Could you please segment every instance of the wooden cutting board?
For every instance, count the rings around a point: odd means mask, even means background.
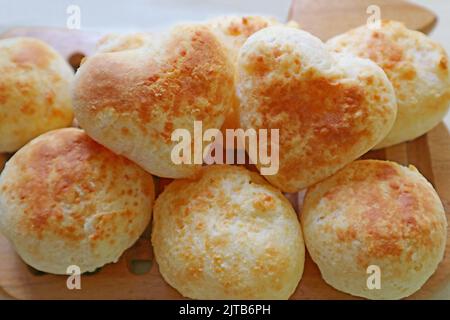
[[[434,13],[427,9],[409,2],[400,0],[293,0],[289,14],[289,18],[298,22],[301,28],[315,35],[324,41],[334,36],[364,24],[366,24],[373,11],[368,10],[369,6],[376,6],[379,8],[380,18],[382,19],[402,21],[408,28],[428,33],[433,29],[437,21],[437,17]]]
[[[32,269],[22,262],[10,244],[4,237],[0,236],[0,286],[12,297],[20,299],[182,299],[182,296],[162,279],[152,253],[150,239],[150,230],[147,230],[135,245],[124,253],[118,263],[108,265],[91,274],[81,275],[81,290],[68,290],[66,286],[67,277],[45,274]],[[349,1],[295,0],[291,9],[290,18],[298,21],[304,29],[311,31],[324,39],[346,30],[341,28],[355,27],[365,22],[367,15],[365,11],[368,2],[382,6],[382,17],[389,17],[406,22],[408,26],[415,29],[427,31],[434,25],[435,17],[428,11],[422,11],[416,6],[410,6],[402,1],[364,1]],[[442,123],[427,134],[413,141],[381,150],[369,152],[361,158],[392,160],[404,165],[413,164],[433,184],[441,198],[447,214],[447,220],[450,221],[450,133],[446,126]],[[351,296],[333,289],[324,282],[316,265],[307,255],[303,277],[292,299],[356,299]],[[450,239],[447,243],[445,256],[438,269],[421,290],[414,294],[410,299],[450,299]],[[46,41],[60,44],[66,57],[70,57],[74,53],[84,51],[71,42],[71,38],[58,31],[58,38]],[[48,31],[44,27],[38,35],[34,29],[35,36],[48,39]],[[86,52],[93,49],[93,38],[84,42]],[[302,194],[288,197],[295,200],[298,196],[298,203],[293,206],[301,208]],[[18,29],[9,31],[9,36],[16,34]],[[27,35],[27,28],[21,28],[20,32]],[[164,185],[168,181],[162,180],[159,185]],[[336,24],[336,20],[341,20],[340,26]]]
[[[1,154],[0,152],[0,173],[6,161],[6,154]]]

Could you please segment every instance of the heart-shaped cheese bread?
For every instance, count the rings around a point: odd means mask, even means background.
[[[389,132],[395,120],[397,107],[393,88],[382,69],[368,59],[362,59],[355,56],[332,53],[328,51],[320,40],[306,32],[293,28],[276,26],[264,29],[251,36],[240,50],[238,61],[238,93],[240,101],[240,116],[241,126],[245,129],[279,129],[279,169],[277,174],[265,176],[273,184],[285,192],[296,192],[329,176],[373,147]],[[261,163],[256,159],[252,159],[261,170]],[[268,150],[275,150],[271,144]]]
[[[206,26],[186,25],[174,28],[170,33],[160,38],[155,37],[154,42],[136,49],[99,53],[87,59],[80,68],[76,76],[74,90],[74,105],[76,117],[81,127],[95,140],[118,154],[122,155],[137,163],[150,173],[161,177],[174,178],[188,177],[195,174],[202,164],[175,164],[171,158],[172,148],[180,142],[170,140],[175,129],[187,129],[193,138],[194,121],[202,121],[203,130],[210,128],[220,128],[228,111],[234,92],[233,74],[234,70],[224,47],[213,33]]]

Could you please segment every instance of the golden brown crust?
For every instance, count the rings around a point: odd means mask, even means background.
[[[206,26],[184,26],[174,30],[158,49],[144,48],[137,50],[99,54],[92,57],[85,62],[78,73],[74,93],[75,108],[80,125],[95,139],[120,154],[124,155],[137,162],[147,170],[159,176],[176,177],[192,175],[198,168],[171,164],[170,152],[174,143],[170,140],[173,129],[184,128],[192,131],[194,120],[203,121],[203,129],[221,127],[233,93],[233,70],[223,47]],[[109,130],[99,130],[105,121],[110,122]],[[147,143],[155,147],[153,151],[143,146]]]
[[[406,168],[392,162],[369,160],[364,160],[351,163],[333,176],[310,188],[306,195],[302,212],[302,224],[304,228],[306,244],[312,257],[319,266],[326,281],[338,288],[352,294],[375,298],[400,298],[411,294],[421,286],[435,270],[442,257],[446,240],[446,220],[444,211],[438,196],[432,187],[414,167]],[[366,276],[366,269],[371,265],[379,265],[382,273],[382,291],[375,293],[367,289],[363,280]],[[340,265],[339,270],[332,270],[331,265]],[[354,281],[346,278],[354,274]]]
[[[374,61],[385,71],[395,90],[398,104],[398,116],[392,130],[388,135],[376,148],[379,148],[414,139],[432,128],[444,117],[450,104],[450,74],[447,67],[447,55],[443,47],[436,43],[420,32],[407,29],[403,24],[393,21],[383,21],[380,29],[372,30],[364,26],[351,30],[328,41],[327,45],[329,49],[339,52],[349,52],[364,58],[368,58]]]
[[[99,112],[104,108],[112,107],[119,114],[136,112],[138,123],[145,125],[154,119],[154,113],[164,112],[169,118],[163,126],[164,130],[160,134],[162,138],[170,140],[172,118],[191,114],[195,104],[195,98],[201,96],[207,96],[211,105],[219,105],[221,98],[218,91],[209,84],[213,81],[219,81],[225,85],[231,81],[221,70],[226,67],[224,56],[217,55],[220,50],[219,44],[210,33],[198,30],[192,33],[187,45],[184,34],[178,34],[168,42],[163,53],[165,59],[164,63],[158,63],[154,57],[149,56],[147,64],[139,74],[134,74],[128,78],[129,66],[127,62],[115,63],[101,57],[95,60],[95,69],[92,65],[89,75],[77,92],[82,100],[97,102],[88,106],[90,112]],[[209,117],[217,117],[218,113],[211,114],[212,108],[198,109],[196,114],[199,120]],[[126,101],[129,97],[133,97],[133,101]],[[186,45],[191,47],[185,50]]]
[[[279,129],[280,137],[279,149],[280,165],[278,173],[266,178],[272,183],[286,192],[296,192],[328,176],[367,151],[383,137],[394,121],[396,108],[392,87],[381,69],[369,61],[355,58],[351,56],[331,56],[319,40],[304,32],[290,28],[272,27],[260,31],[247,41],[241,51],[239,62],[239,81],[238,85],[241,101],[241,124],[244,128],[263,129]]]
[[[235,20],[231,20],[227,26],[225,26],[225,34],[232,36],[243,36],[247,38],[254,33],[264,28],[269,26],[272,22],[261,17],[249,16],[247,17],[243,17]]]
[[[64,59],[45,43],[33,38],[13,38],[0,40],[0,72],[1,76],[0,87],[0,152],[14,152],[35,137],[47,131],[62,127],[69,126],[72,121],[73,116],[69,90],[73,75],[73,71]]]
[[[233,65],[237,65],[237,59],[240,48],[249,37],[256,32],[267,27],[280,24],[279,22],[272,18],[260,16],[223,16],[211,20],[207,24],[218,37],[225,46],[229,55]],[[232,105],[223,125],[223,130],[229,129],[240,128],[239,115],[239,99],[235,96],[232,102]]]
[[[62,226],[57,222],[65,219],[62,210],[51,210],[60,206],[61,202],[67,205],[78,205],[84,202],[91,202],[96,197],[97,191],[92,182],[102,186],[108,178],[116,181],[122,178],[120,167],[125,166],[135,166],[131,161],[116,155],[94,141],[81,131],[64,130],[49,133],[46,139],[52,139],[52,144],[42,141],[33,145],[33,150],[26,156],[19,160],[13,159],[12,165],[20,167],[23,171],[14,184],[2,187],[2,192],[14,191],[19,201],[19,205],[26,205],[25,216],[20,224],[24,232],[42,237],[43,232],[54,232],[62,238],[80,240],[84,235],[83,225],[87,217],[96,213],[96,208],[94,203],[73,215],[74,225]],[[148,197],[152,197],[152,183],[146,174],[137,169],[136,176],[124,175],[124,181],[142,180],[143,176],[148,178],[143,181],[143,190]],[[104,167],[108,166],[109,171],[91,170],[91,164],[101,162]],[[111,192],[116,188],[114,184],[105,184],[105,192]],[[127,210],[122,214],[129,215],[132,219],[133,212]],[[135,191],[131,188],[121,192],[131,193]],[[54,175],[54,179],[48,179]]]
[[[233,62],[236,63],[239,50],[247,39],[256,32],[267,27],[279,24],[275,19],[267,17],[257,16],[224,16],[211,20],[206,24],[216,33],[227,48]]]
[[[402,48],[396,43],[390,39],[384,34],[375,30],[370,36],[369,40],[367,45],[368,49],[365,54],[365,57],[370,59],[378,64],[387,72],[391,70],[397,66],[404,58],[404,52]]]
[[[11,59],[12,62],[23,68],[34,66],[44,69],[48,68],[52,60],[56,58],[56,55],[52,52],[48,50],[48,46],[41,42],[37,41],[24,41],[21,46],[16,49],[12,52]]]
[[[160,196],[155,205],[152,241],[160,271],[165,279],[184,296],[201,299],[287,299],[292,293],[301,277],[304,255],[301,233],[295,213],[288,202],[279,191],[272,187],[258,174],[239,167],[222,165],[205,167],[194,180],[177,180],[171,183]]]
[[[335,186],[321,196],[331,205],[327,208],[331,213],[339,207],[348,203],[348,198],[357,200],[357,208],[346,209],[346,221],[351,225],[347,230],[338,229],[338,240],[343,242],[355,240],[357,231],[361,230],[372,245],[368,246],[358,257],[358,262],[365,269],[368,265],[368,259],[376,257],[398,257],[402,252],[404,241],[417,241],[428,251],[435,245],[430,237],[431,230],[442,226],[442,220],[429,221],[429,216],[435,206],[436,196],[434,191],[428,184],[410,181],[402,175],[401,169],[389,162],[374,162],[370,163],[356,162],[333,178]],[[305,201],[308,207],[316,207],[318,199],[311,202],[307,193]],[[313,193],[322,186],[312,187],[308,192]],[[406,257],[410,260],[412,252]]]
[[[333,154],[347,150],[362,138],[373,134],[366,128],[361,129],[361,123],[367,122],[370,109],[365,100],[363,87],[358,85],[345,85],[333,82],[326,78],[310,73],[300,81],[292,81],[288,86],[284,79],[273,81],[258,88],[254,94],[266,97],[265,102],[259,106],[258,111],[262,114],[260,128],[281,128],[280,150],[296,148],[292,142],[297,135],[305,136],[312,129],[314,134],[310,138],[308,143],[318,149],[303,160],[296,159],[285,159],[281,153],[281,168],[278,174],[280,179],[284,180],[290,177],[293,171],[298,171],[301,162],[302,170],[307,172],[321,165],[325,165],[331,162],[321,150],[325,150]],[[263,73],[270,68],[264,63],[257,63],[251,67],[256,68],[255,74]],[[286,126],[287,116],[294,121],[293,125]],[[304,110],[306,105],[309,110]]]
[[[134,239],[129,245],[135,241],[145,228],[145,220],[148,224],[154,192],[152,177],[130,161],[113,153],[92,140],[81,129],[69,128],[50,132],[34,140],[11,158],[0,179],[0,225],[21,253],[33,261],[40,258],[43,267],[49,267],[49,272],[61,273],[60,267],[42,252],[45,248],[30,246],[36,241],[52,241],[64,243],[67,255],[86,263],[82,258],[67,248],[79,248],[84,243],[88,246],[88,250],[101,250],[105,243],[109,246],[122,245],[123,239]],[[87,265],[79,266],[90,270],[109,262],[100,260],[99,265]],[[54,265],[44,266],[50,261]],[[27,239],[22,239],[22,235],[26,235]]]

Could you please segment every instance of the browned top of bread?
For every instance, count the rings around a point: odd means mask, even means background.
[[[284,27],[269,27],[256,33],[248,39],[240,51],[238,68],[239,72],[238,87],[241,104],[240,116],[241,124],[244,128],[265,129],[279,129],[280,169],[276,175],[266,176],[270,181],[284,191],[295,192],[324,178],[373,147],[383,137],[392,126],[396,112],[395,96],[391,85],[380,67],[369,60],[357,58],[350,55],[337,55],[329,53],[320,40],[305,32],[297,29]]]
[[[390,133],[380,143],[377,148],[384,147],[416,138],[434,127],[444,116],[450,104],[450,74],[448,68],[448,57],[443,47],[422,33],[407,29],[402,23],[394,21],[382,21],[380,29],[371,29],[364,25],[330,39],[327,43],[329,49],[339,52],[351,53],[364,58],[369,58],[383,68],[394,87],[398,104],[398,113],[396,121]]]
[[[355,295],[375,299],[398,299],[410,295],[419,289],[435,271],[444,254],[447,237],[447,222],[443,206],[436,192],[431,185],[413,166],[405,167],[393,162],[374,160],[354,161],[332,176],[308,189],[302,210],[301,217],[307,248],[312,258],[319,267],[325,281],[340,290]],[[377,290],[370,290],[367,285],[369,265],[378,267],[381,273],[381,288]]]
[[[203,129],[220,128],[223,122],[233,94],[233,69],[223,46],[206,26],[178,26],[170,34],[159,39],[152,46],[134,50],[97,54],[87,59],[77,74],[74,92],[74,100],[76,115],[81,126],[96,140],[116,152],[130,158],[152,173],[164,177],[177,177],[190,175],[198,169],[188,165],[176,165],[171,162],[170,154],[175,143],[171,139],[171,133],[179,127],[192,132],[194,120],[203,121]]]
[[[3,196],[9,198],[17,208],[23,208],[23,212],[17,214],[20,220],[16,222],[20,232],[42,238],[49,234],[55,235],[62,239],[76,243],[86,237],[85,222],[106,202],[113,204],[117,197],[132,198],[135,193],[141,190],[151,199],[153,195],[153,182],[148,174],[130,161],[111,152],[91,139],[81,129],[69,128],[49,132],[32,141],[26,148],[18,151],[5,168],[0,185]],[[98,240],[109,237],[111,242],[115,241],[107,229],[102,228],[103,223],[108,223],[110,232],[122,227],[118,225],[124,221],[131,221],[136,213],[134,210],[125,210],[113,215],[104,215],[98,229],[90,234],[90,242],[93,247]],[[75,208],[68,217],[65,208]],[[133,228],[127,232],[137,232]],[[129,208],[134,208],[131,202]],[[116,184],[121,181],[121,185]]]
[[[76,92],[76,99],[81,103],[87,101],[89,111],[96,113],[105,108],[112,108],[120,114],[136,112],[138,124],[145,124],[161,113],[165,114],[168,118],[160,135],[164,140],[169,140],[173,127],[172,118],[197,111],[196,115],[199,119],[217,116],[208,109],[192,109],[195,105],[195,99],[200,96],[204,96],[214,104],[218,103],[217,89],[210,86],[211,81],[228,81],[221,72],[214,71],[226,67],[226,59],[219,54],[219,44],[210,32],[200,30],[188,30],[192,36],[189,42],[185,39],[185,34],[178,33],[171,38],[161,53],[164,57],[161,62],[156,55],[147,55],[143,65],[132,60],[124,59],[124,55],[119,56],[116,62],[113,55],[97,55],[89,59],[83,67],[89,70],[83,72],[83,81],[79,81]]]
[[[416,246],[425,252],[433,252],[436,247],[442,245],[441,231],[445,234],[446,224],[441,203],[438,196],[428,181],[413,167],[406,168],[392,162],[372,160],[355,161],[332,177],[308,189],[304,204],[305,215],[302,220],[309,225],[313,210],[322,212],[322,232],[330,232],[333,228],[336,232],[335,241],[342,243],[350,243],[357,239],[364,242],[368,246],[362,246],[355,262],[366,268],[371,260],[378,258],[391,259],[396,262],[398,257],[405,254],[406,261],[412,261]],[[331,214],[345,209],[344,217]],[[340,223],[335,219],[341,219]]]
[[[152,237],[152,242],[160,271],[165,279],[185,296],[198,299],[287,299],[295,289],[303,271],[304,249],[300,227],[295,212],[286,198],[275,188],[271,186],[258,174],[237,166],[217,165],[204,167],[199,175],[193,180],[189,179],[176,180],[170,184],[158,198],[155,204]]]
[[[47,131],[62,127],[69,126],[72,121],[73,115],[70,97],[70,85],[73,78],[73,71],[66,61],[55,50],[45,43],[39,40],[31,38],[9,38],[0,40],[0,72],[1,76],[0,85],[0,152],[14,152],[35,137]]]

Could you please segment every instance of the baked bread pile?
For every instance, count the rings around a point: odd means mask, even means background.
[[[84,273],[115,261],[138,239],[153,217],[151,242],[160,271],[166,282],[186,297],[197,299],[288,299],[301,284],[306,249],[317,264],[325,281],[340,291],[371,299],[399,299],[413,294],[427,281],[443,258],[447,237],[447,222],[443,206],[433,186],[413,167],[405,167],[389,161],[356,160],[368,151],[414,139],[434,127],[446,115],[450,100],[450,80],[447,55],[440,45],[397,22],[383,22],[378,30],[361,27],[323,43],[291,22],[288,26],[267,17],[222,17],[200,24],[180,25],[163,34],[108,35],[100,41],[95,55],[86,58],[74,77],[66,62],[46,44],[27,38],[0,40],[0,153],[15,152],[0,175],[0,229],[26,263],[39,270],[64,275],[69,266],[78,265]],[[204,129],[279,129],[279,142],[267,148],[279,150],[279,169],[277,174],[262,176],[260,158],[253,158],[254,170],[235,165],[175,164],[170,155],[177,142],[170,138],[175,130],[184,129],[194,136],[193,122],[201,121]],[[294,193],[307,189],[300,219],[282,192]],[[374,290],[367,286],[368,267],[377,266],[381,273],[381,287]],[[174,179],[155,200],[153,176]],[[73,113],[80,128],[69,128]]]

